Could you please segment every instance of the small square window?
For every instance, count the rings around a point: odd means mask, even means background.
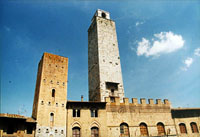
[[[56,103],[56,107],[58,107],[58,103]]]

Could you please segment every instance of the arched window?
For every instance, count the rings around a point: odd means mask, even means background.
[[[145,123],[141,123],[140,126],[140,131],[142,136],[148,136],[148,132],[147,125]]]
[[[80,137],[80,128],[78,127],[74,127],[72,130],[72,137]]]
[[[180,131],[180,133],[187,133],[186,127],[184,123],[180,123],[179,125]]]
[[[163,123],[159,122],[157,125],[158,134],[159,136],[164,135],[165,135],[165,128]]]
[[[191,122],[190,125],[191,125],[192,133],[200,133],[198,131],[197,124],[195,122]]]
[[[99,131],[98,127],[92,127],[91,130],[91,137],[99,137]]]
[[[55,97],[55,89],[52,89],[52,97]]]
[[[120,126],[120,137],[129,137],[129,129],[128,124],[124,123],[123,122]]]
[[[50,113],[50,122],[53,122],[54,120],[54,114],[52,113]]]
[[[106,18],[106,15],[103,11],[102,16],[104,18]]]

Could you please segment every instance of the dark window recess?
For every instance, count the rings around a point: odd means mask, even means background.
[[[73,109],[73,117],[80,117],[80,110],[78,109]]]
[[[90,110],[91,112],[91,117],[98,117],[98,110],[94,109]]]
[[[114,97],[110,97],[110,102],[115,102],[115,98]]]
[[[8,134],[13,134],[14,132],[14,127],[10,126],[8,126],[7,133]]]
[[[27,134],[32,134],[33,128],[31,125],[28,125],[27,128]]]
[[[191,122],[193,123],[190,123],[192,131],[192,133],[199,133],[197,125],[195,122]]]
[[[58,103],[56,103],[56,107],[58,107]]]
[[[99,131],[98,127],[92,127],[91,130],[91,137],[99,137]]]
[[[52,97],[55,97],[55,89],[52,89]]]
[[[63,132],[65,131],[61,130],[61,134],[65,133]]]
[[[41,105],[44,105],[44,101],[41,101]]]
[[[51,104],[51,102],[48,102],[49,107]]]
[[[74,127],[72,130],[72,136],[75,137],[80,137],[80,128],[78,127]]]
[[[62,104],[62,107],[64,107],[64,104]]]
[[[102,16],[104,18],[106,18],[106,15],[103,11]]]
[[[120,83],[107,82],[106,83],[106,87],[107,89],[111,89],[118,90],[118,84]]]
[[[114,96],[114,91],[116,90],[112,89],[111,90],[111,95]]]
[[[57,133],[57,129],[55,129],[55,133]]]
[[[41,129],[38,129],[38,133],[42,132],[41,131]]]
[[[186,127],[184,123],[181,123],[180,125],[179,123],[180,133],[185,133],[186,135],[187,132]]]
[[[49,133],[49,131],[50,130],[46,129],[46,133]]]

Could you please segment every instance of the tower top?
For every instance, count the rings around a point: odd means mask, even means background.
[[[97,16],[100,17],[107,19],[110,19],[110,13],[106,11],[99,9],[97,9],[93,17],[93,18]]]

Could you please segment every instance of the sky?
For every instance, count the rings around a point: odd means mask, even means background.
[[[192,107],[200,107],[200,24],[200,1],[196,0],[161,0],[119,1],[110,0],[108,1],[84,1],[80,0],[76,1],[67,1],[61,0],[53,1],[39,1],[6,0],[0,2],[0,18],[1,72],[0,113],[4,113],[19,114],[31,117],[36,80],[38,64],[44,52],[55,54],[69,58],[68,83],[68,100],[80,100],[83,94],[84,100],[88,100],[88,44],[87,31],[90,25],[92,17],[97,9],[101,9],[109,12],[112,20],[115,20],[119,47],[125,95],[131,103],[131,98],[162,99],[169,99],[173,108],[181,107],[183,108]]]

